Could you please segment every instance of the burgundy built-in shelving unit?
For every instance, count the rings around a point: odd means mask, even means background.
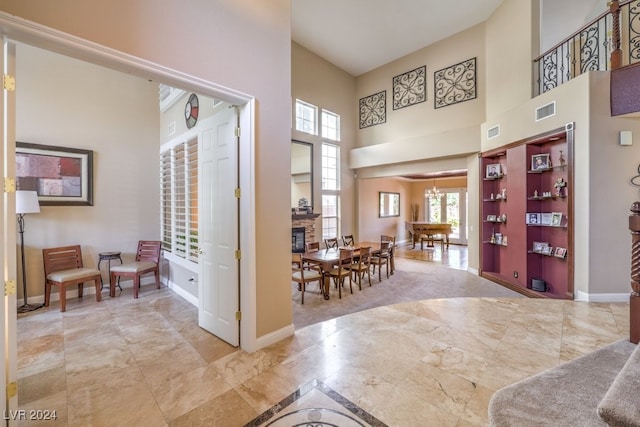
[[[534,137],[512,143],[498,149],[481,153],[480,216],[481,227],[480,246],[480,275],[529,296],[554,298],[573,299],[573,123],[565,127]],[[547,154],[550,162],[546,167],[536,170],[531,162],[539,156],[546,158]],[[500,172],[499,176],[489,176],[493,165],[499,165]],[[529,224],[527,218],[536,213],[537,223]],[[565,185],[558,188],[553,185],[560,179]],[[553,249],[544,251],[544,243]]]

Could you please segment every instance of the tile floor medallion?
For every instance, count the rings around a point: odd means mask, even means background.
[[[310,425],[315,427],[330,426],[353,427],[363,426],[372,427],[385,427],[388,426],[317,379],[309,382],[245,425],[245,427],[286,427],[304,425]]]

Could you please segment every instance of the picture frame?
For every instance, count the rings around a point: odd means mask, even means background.
[[[394,217],[400,217],[400,193],[388,192],[382,192],[382,190],[379,194],[379,218]]]
[[[546,170],[551,168],[550,156],[549,152],[544,154],[532,155],[532,159],[531,168],[532,171],[537,171]]]
[[[546,212],[542,213],[541,212],[540,223],[541,225],[545,225],[547,226],[552,225],[552,213]]]
[[[498,178],[502,176],[502,170],[500,162],[495,164],[490,164],[486,165],[486,173],[485,177],[488,179],[494,179]]]
[[[542,251],[542,254],[549,256],[551,256],[553,251],[553,247],[547,245],[547,246],[544,247]]]
[[[487,215],[487,222],[496,222],[497,220],[497,216],[495,215]]]
[[[562,220],[563,215],[562,212],[552,212],[551,215],[551,226],[557,226],[555,227],[561,226]]]
[[[565,258],[567,254],[567,249],[562,247],[556,247],[554,251],[554,256],[560,258]]]
[[[549,246],[547,242],[542,242],[534,241],[533,243],[532,250],[533,252],[538,253],[544,253],[545,248]]]
[[[93,206],[93,151],[81,149],[20,142],[16,142],[16,190],[29,190],[37,192],[40,205],[45,206]]]
[[[541,225],[541,213],[533,213],[527,212],[525,217],[526,221],[525,221],[527,225]]]
[[[500,245],[504,244],[503,243],[503,237],[502,233],[495,233],[495,244]]]

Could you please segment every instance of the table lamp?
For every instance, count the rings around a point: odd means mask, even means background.
[[[25,261],[24,244],[24,215],[28,213],[40,213],[37,191],[22,191],[18,190],[16,193],[16,209],[18,226],[18,230],[20,234],[20,239],[22,274],[22,279],[24,304],[17,309],[19,313],[29,312],[41,308],[42,304],[39,305],[27,304],[27,287]]]

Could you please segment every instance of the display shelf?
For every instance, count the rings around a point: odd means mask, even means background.
[[[553,195],[551,196],[531,196],[527,198],[527,200],[536,201],[554,200],[561,199],[565,199],[568,197],[565,195],[556,196],[558,195]]]
[[[480,175],[480,271],[482,276],[529,296],[568,299],[573,298],[573,176],[573,148],[574,140],[573,123],[547,133],[508,144],[503,147],[481,153],[479,169]],[[501,250],[493,247],[506,246],[489,238],[496,234],[505,234],[509,236],[509,250]],[[534,242],[544,242],[554,249],[549,253],[542,253],[531,250]],[[532,289],[534,280],[541,280],[549,285],[545,290],[536,291]],[[506,198],[495,198],[497,194],[511,195],[508,204]],[[563,249],[563,258],[555,255],[556,249]],[[496,220],[503,215],[508,216],[510,222]],[[487,176],[496,170],[500,171],[502,176]]]

